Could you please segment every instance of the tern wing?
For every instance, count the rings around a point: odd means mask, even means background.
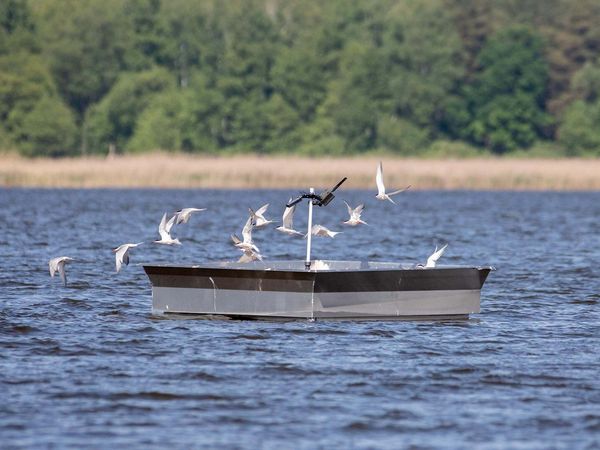
[[[346,205],[349,216],[352,217],[353,213],[353,208],[344,200],[345,205]]]
[[[65,260],[62,260],[58,262],[58,271],[62,281],[66,287],[67,282],[67,278],[65,268]]]
[[[185,208],[175,212],[176,222],[176,224],[184,223],[187,221],[187,217],[186,219],[187,211],[186,213],[187,208]]]
[[[389,193],[387,194],[390,196],[392,196],[403,192],[411,188],[411,185],[408,185],[408,186],[402,189]]]
[[[122,263],[122,256],[119,251],[115,255],[115,260],[116,272],[119,273]]]
[[[165,228],[166,233],[170,234],[170,232],[177,218],[177,214],[174,215],[174,216],[169,219],[166,223]]]
[[[160,222],[158,230],[159,234],[161,237],[161,239],[166,239],[170,238],[168,231],[166,229],[166,223],[167,225],[166,217],[166,213],[164,213]]]
[[[128,252],[129,248],[137,246],[137,244],[123,244],[115,250],[115,257],[116,269],[117,273],[120,271],[122,263],[128,265],[129,261]]]
[[[439,259],[443,254],[448,245],[449,244],[445,244],[445,245],[435,252],[433,256],[435,259],[435,261],[439,260]]]
[[[427,262],[426,267],[435,267],[436,263],[443,254],[448,245],[448,243],[438,250],[436,245],[436,249],[432,255],[428,258]]]
[[[362,212],[364,208],[364,204],[359,204],[351,213],[351,218],[358,220],[360,219]]]
[[[262,217],[267,210],[269,205],[268,203],[259,208],[255,213],[258,216]]]
[[[237,235],[233,234],[230,237],[234,245],[236,245],[242,243],[242,242]]]
[[[283,214],[282,224],[284,228],[292,229],[293,227],[293,215],[295,211],[296,205],[294,205],[290,207],[286,207],[286,208]]]
[[[242,234],[243,242],[248,244],[252,243],[252,227],[253,229],[252,220],[252,216],[250,216],[247,221],[242,231]]]
[[[54,258],[50,260],[48,264],[49,266],[49,272],[51,277],[55,277],[54,276],[58,268],[57,267],[57,258]]]
[[[376,182],[378,190],[378,195],[385,194],[385,187],[383,181],[383,173],[382,162],[380,162],[378,166],[376,177]]]

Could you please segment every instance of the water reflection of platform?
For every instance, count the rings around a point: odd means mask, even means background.
[[[303,261],[257,262],[250,263],[220,263],[197,266],[143,266],[152,283],[153,313],[197,314],[232,318],[271,319],[427,319],[468,318],[469,314],[478,313],[480,309],[480,291],[490,271],[491,267],[468,267],[446,266],[430,269],[422,269],[409,264],[385,262],[347,261],[312,261],[311,270],[305,270]]]

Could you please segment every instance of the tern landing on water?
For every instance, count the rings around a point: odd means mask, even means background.
[[[180,210],[178,210],[175,214],[175,222],[176,224],[187,223],[193,213],[204,211],[207,209],[205,208],[184,208]]]
[[[264,213],[267,211],[269,204],[265,204],[255,211],[250,208],[249,209],[253,223],[254,223],[254,228],[261,228],[269,224],[273,223],[274,221],[268,220],[264,217]]]
[[[411,187],[410,185],[402,189],[386,194],[384,185],[383,180],[383,172],[382,163],[380,162],[378,166],[376,177],[376,182],[378,190],[378,194],[375,196],[379,200],[388,200],[395,204],[395,203],[391,198],[391,196],[398,194],[407,190]]]
[[[173,239],[171,235],[170,236],[170,231],[175,221],[177,216],[175,215],[167,221],[166,218],[166,214],[165,212],[158,227],[159,234],[162,239],[153,241],[158,244],[171,245],[182,245],[178,238]]]
[[[359,204],[354,210],[345,200],[344,202],[347,207],[350,218],[346,221],[342,223],[350,226],[356,226],[360,224],[368,225],[367,223],[361,219],[361,215],[364,208],[364,204]]]
[[[443,254],[448,245],[448,243],[438,250],[437,246],[437,244],[434,252],[427,260],[427,262],[425,266],[427,268],[433,268],[437,265],[436,264],[439,259]]]
[[[55,274],[57,270],[65,286],[67,285],[67,278],[65,268],[65,264],[73,260],[74,259],[66,256],[64,256],[54,258],[49,261],[49,271],[52,278]]]
[[[129,250],[138,246],[142,244],[142,242],[134,244],[132,243],[123,244],[113,250],[115,254],[116,272],[119,272],[123,264],[128,265],[129,263]]]
[[[295,211],[296,205],[286,208],[283,214],[282,222],[282,226],[277,227],[276,230],[291,236],[303,236],[303,234],[293,229],[293,216]],[[289,203],[293,200],[290,198]]]
[[[311,234],[317,236],[334,238],[336,235],[342,233],[340,232],[336,232],[332,231],[325,227],[321,225],[314,225],[311,230]]]

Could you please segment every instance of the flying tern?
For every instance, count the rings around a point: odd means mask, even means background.
[[[242,240],[240,241],[238,237],[234,235],[231,236],[232,242],[233,240],[235,246],[243,251],[247,250],[255,252],[260,253],[259,249],[254,244],[252,239],[253,219],[252,214],[247,220],[242,231]]]
[[[334,238],[336,235],[342,233],[340,232],[336,232],[332,231],[325,227],[321,225],[314,225],[311,230],[311,234],[317,236]]]
[[[378,194],[375,196],[379,200],[388,200],[395,204],[395,203],[391,198],[391,196],[398,194],[407,190],[411,187],[410,185],[402,189],[386,194],[384,185],[383,180],[383,171],[382,162],[380,162],[378,166],[376,177],[376,182],[378,190]]]
[[[57,270],[65,286],[67,285],[67,278],[65,268],[65,264],[69,262],[74,260],[74,259],[66,256],[57,257],[49,260],[49,271],[52,278],[55,274]]]
[[[238,260],[238,262],[243,263],[251,262],[257,260],[262,261],[263,258],[261,254],[251,249],[242,249],[243,253],[242,255]]]
[[[343,224],[351,226],[356,226],[360,224],[368,225],[367,223],[361,219],[361,215],[364,208],[364,204],[359,204],[356,208],[352,208],[345,200],[344,202],[347,207],[348,212],[350,217],[347,221],[343,222]]]
[[[275,229],[291,236],[302,236],[303,234],[293,229],[293,216],[297,205],[294,205],[290,207],[286,207],[283,214],[282,225]]]
[[[175,222],[176,224],[187,223],[193,213],[204,211],[207,209],[205,208],[184,208],[180,210],[178,210],[175,214],[175,218],[176,216]]]
[[[115,254],[115,258],[116,270],[117,274],[121,270],[122,264],[129,265],[129,250],[138,246],[142,244],[142,242],[134,244],[132,243],[123,244],[112,250]]]
[[[249,209],[254,227],[255,228],[261,228],[274,222],[270,220],[268,220],[264,217],[264,213],[267,211],[269,204],[267,203],[259,208],[259,209],[255,211],[250,208]]]
[[[170,233],[177,216],[176,214],[167,221],[166,218],[166,213],[163,214],[158,230],[161,238],[162,239],[153,241],[158,244],[171,245],[182,245],[178,238],[173,239]]]

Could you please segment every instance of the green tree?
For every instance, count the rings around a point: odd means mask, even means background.
[[[579,99],[571,104],[564,113],[558,132],[558,139],[568,155],[591,154],[600,155],[600,64],[587,64],[573,76],[573,92]]]
[[[579,100],[571,105],[566,111],[561,125],[558,131],[559,141],[564,148],[566,154],[572,156],[590,153],[600,157],[600,100],[593,103],[589,103]]]
[[[37,49],[37,44],[34,21],[27,0],[3,0],[0,4],[0,55],[5,54],[12,53],[16,51],[27,50],[31,51]]]
[[[24,115],[21,126],[14,132],[14,140],[24,154],[28,156],[66,156],[74,153],[75,145],[77,138],[77,129],[73,114],[69,108],[58,98],[45,96],[36,103],[32,110]]]
[[[418,126],[429,128],[430,133],[435,133],[445,113],[446,105],[462,79],[464,72],[461,41],[443,2],[435,0],[423,0],[419,2],[398,3],[388,14],[384,46],[388,55],[390,80],[389,91],[391,98],[391,113],[410,121]]]
[[[43,151],[41,147],[43,140],[40,135],[36,135],[36,130],[32,129],[33,124],[38,122],[43,126],[49,126],[55,118],[48,118],[47,123],[41,120],[42,114],[53,114],[66,108],[59,98],[51,76],[41,57],[25,51],[20,51],[0,57],[0,132],[3,136],[4,145],[14,145],[31,154]],[[65,125],[61,129],[67,133],[68,138],[61,142],[64,147],[60,152],[68,152],[73,150],[69,126]],[[63,125],[68,123],[72,113],[67,110]]]
[[[47,57],[57,86],[62,96],[82,120],[86,110],[93,103],[97,102],[109,91],[121,72],[129,68],[128,59],[131,54],[131,26],[123,12],[123,3],[119,0],[90,0],[83,2],[72,0],[60,2],[45,0],[40,9],[40,32],[44,47],[44,53]]]
[[[467,89],[465,95],[471,115],[470,125],[462,132],[463,136],[498,153],[522,147],[530,146],[537,138],[542,136],[544,128],[549,124],[549,117],[544,110],[545,94],[548,76],[548,68],[543,56],[543,47],[541,39],[528,28],[519,26],[506,29],[489,39],[478,57],[479,72],[476,74],[474,84]]]
[[[127,146],[128,150],[135,152],[140,152],[159,149],[164,150],[180,150],[183,148],[182,141],[181,113],[185,99],[181,94],[181,91],[168,91],[155,97],[148,107],[140,114],[137,120],[134,133]]]
[[[314,49],[303,45],[296,47],[292,47],[281,53],[272,70],[273,87],[279,95],[296,110],[302,120],[307,122],[313,119],[315,111],[325,98],[326,92],[326,80],[323,75],[325,68],[321,66],[320,60]]]
[[[163,92],[174,87],[174,82],[171,75],[163,69],[154,69],[148,71],[121,75],[118,81],[100,103],[91,108],[86,123],[86,130],[89,141],[88,146],[95,151],[104,152],[110,143],[116,145],[118,149],[124,149],[134,132],[135,125],[140,114],[148,105],[156,94]]]

